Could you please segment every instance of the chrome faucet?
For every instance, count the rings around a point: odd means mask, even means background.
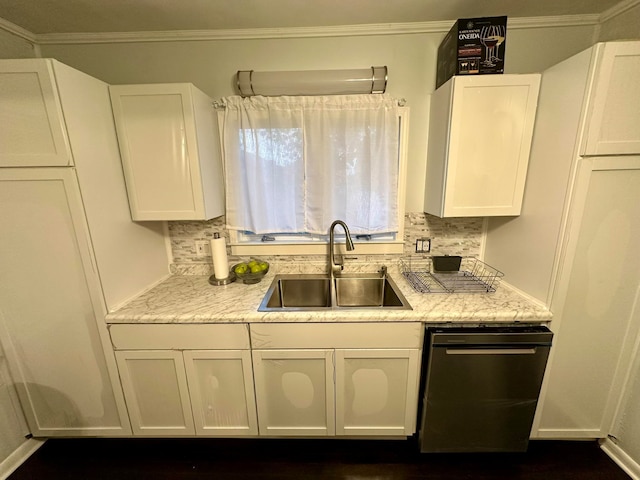
[[[336,282],[336,276],[339,276],[344,266],[344,259],[341,259],[340,263],[336,263],[334,252],[334,230],[336,225],[341,225],[345,232],[346,236],[346,249],[351,252],[355,248],[347,226],[342,220],[336,220],[331,225],[329,231],[329,245],[330,289],[331,303],[332,307],[336,307],[338,305],[337,301]]]
[[[334,230],[336,225],[341,225],[345,231],[346,237],[346,248],[349,252],[355,249],[353,242],[351,238],[349,230],[347,226],[344,222],[340,220],[335,220],[331,225],[329,231],[329,251],[330,271],[332,279],[344,269],[343,259],[341,259],[340,263],[336,263],[334,252]]]

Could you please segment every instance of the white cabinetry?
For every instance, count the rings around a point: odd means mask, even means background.
[[[424,212],[441,217],[494,216],[519,215],[522,201],[536,110],[540,79],[540,74],[510,75],[454,76],[431,95],[431,102]]]
[[[112,389],[111,381],[118,378],[109,368],[109,359],[114,367],[113,355],[103,349],[100,332],[106,328],[103,318],[105,313],[98,280],[94,272],[77,182],[71,169],[0,169],[0,221],[4,227],[0,241],[0,336],[8,358],[10,370],[32,433],[36,436],[122,434],[129,430],[121,392]]]
[[[585,155],[640,154],[640,81],[640,42],[611,42],[601,45],[597,52],[597,65],[592,99],[586,129],[586,137],[581,154]]]
[[[112,325],[110,332],[117,358],[134,434],[152,436],[176,436],[185,435],[222,436],[257,435],[257,425],[248,330],[245,324],[217,324],[213,325]]]
[[[0,349],[0,459],[6,459],[16,449],[25,442],[25,436],[29,431],[17,398],[17,394],[10,379],[3,351]]]
[[[0,340],[6,353],[10,372],[33,436],[83,436],[124,435],[130,433],[130,426],[104,319],[107,312],[167,275],[167,260],[162,226],[152,224],[142,227],[131,222],[128,208],[107,84],[53,60],[30,59],[26,60],[0,60],[0,108],[3,123],[0,144],[0,167],[18,166],[30,168],[0,168],[0,265]]]
[[[521,217],[513,219],[489,219],[485,248],[485,261],[509,275],[511,284],[546,303],[555,315],[550,327],[555,335],[534,424],[533,436],[540,438],[604,438],[610,433],[613,419],[633,357],[632,347],[640,328],[637,296],[640,289],[638,246],[640,239],[638,183],[639,157],[626,154],[640,153],[640,90],[633,76],[640,72],[640,41],[598,44],[544,71],[538,109],[538,120],[532,146],[528,176]]]
[[[191,403],[197,435],[220,436],[257,435],[257,425],[251,354],[247,348],[243,350],[223,350],[183,351],[184,359],[191,398]]]
[[[220,216],[224,213],[224,198],[219,135],[216,115],[210,98],[191,84],[154,84],[150,85],[119,85],[110,87],[111,97],[126,180],[132,218],[136,220],[204,220]]]
[[[612,157],[586,157],[580,161],[573,197],[571,226],[567,232],[556,293],[552,307],[556,317],[552,326],[557,333],[541,409],[539,436],[546,437],[604,438],[610,431],[625,382],[629,375],[640,331],[640,249],[640,156]]]
[[[171,351],[117,351],[116,355],[123,388],[127,402],[134,435],[194,435],[194,425],[190,405],[187,382],[181,352]]]
[[[0,166],[14,166],[18,167],[37,166],[67,166],[73,163],[67,135],[62,119],[62,108],[56,87],[52,63],[40,60],[2,60],[0,67],[0,125]]]
[[[366,323],[362,324],[255,324],[251,326],[254,368],[260,435],[312,435],[325,436],[342,435],[349,436],[372,435],[407,436],[415,433],[419,376],[419,362],[422,343],[422,326],[418,323]]]
[[[335,434],[334,377],[333,350],[313,349],[315,350],[254,350],[253,355],[259,423],[260,435],[279,436],[331,436]]]
[[[336,435],[411,435],[415,430],[415,425],[417,385],[416,381],[419,375],[420,349],[349,349],[336,351],[335,363],[336,373]]]

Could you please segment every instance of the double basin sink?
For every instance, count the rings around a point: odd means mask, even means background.
[[[298,275],[276,275],[265,296],[258,310],[262,312],[279,311],[317,311],[343,309],[380,309],[411,310],[411,306],[388,274],[344,274],[332,279],[329,275],[315,274]]]

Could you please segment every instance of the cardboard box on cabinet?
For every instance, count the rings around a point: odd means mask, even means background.
[[[454,75],[491,74],[500,74],[504,72],[504,62],[506,46],[507,17],[502,15],[497,17],[490,17],[458,19],[441,43],[438,49],[436,84],[436,89]]]

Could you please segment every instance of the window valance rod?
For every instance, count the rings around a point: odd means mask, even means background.
[[[216,99],[211,102],[212,107],[217,110],[224,110],[226,107],[226,102],[225,98],[219,98],[221,99]],[[397,103],[399,107],[405,107],[407,103],[406,99],[404,98],[397,98]]]
[[[362,69],[295,71],[258,72],[251,70],[238,71],[236,75],[236,84],[239,94],[244,97],[256,95],[270,96],[291,95],[333,95],[356,94],[380,94],[385,92],[388,80],[388,70],[386,66],[372,67]]]

